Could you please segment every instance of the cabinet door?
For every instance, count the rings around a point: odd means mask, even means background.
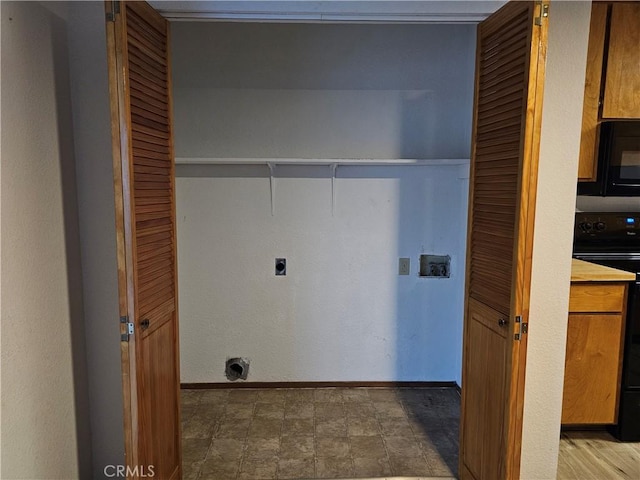
[[[599,127],[599,106],[601,92],[603,57],[604,53],[608,5],[601,3],[594,3],[592,7],[587,59],[583,108],[582,127],[578,173],[578,181],[595,181],[597,173],[597,151]]]
[[[623,314],[578,314],[570,313],[568,326],[562,418],[562,424],[612,424],[616,422],[621,369],[623,334]]]
[[[640,119],[640,3],[618,3],[612,6],[609,47],[602,118]]]

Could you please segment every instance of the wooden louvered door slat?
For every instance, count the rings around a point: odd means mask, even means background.
[[[127,340],[124,327],[122,345],[126,459],[130,478],[147,475],[163,479],[178,479],[181,474],[176,253],[174,169],[171,115],[169,43],[168,22],[144,2],[119,2],[119,12],[107,23],[113,132],[120,298],[121,315],[134,324],[134,333]],[[107,13],[114,12],[114,4],[106,2]]]
[[[462,479],[490,480],[519,478],[526,335],[516,341],[516,316],[527,322],[539,136],[546,50],[547,19],[540,16],[543,6],[538,2],[512,1],[481,23],[478,30],[472,159],[470,182],[467,270],[462,389],[462,409],[459,474]]]

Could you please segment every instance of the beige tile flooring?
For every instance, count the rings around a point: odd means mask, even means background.
[[[183,443],[183,476],[184,480],[237,479],[255,480],[266,479],[365,478],[390,476],[453,477],[457,471],[459,416],[460,402],[456,389],[422,388],[320,388],[316,389],[248,389],[182,390]]]
[[[557,478],[561,480],[610,480],[623,479],[636,480],[640,479],[640,443],[620,442],[604,431],[566,431],[561,434],[558,473]]]

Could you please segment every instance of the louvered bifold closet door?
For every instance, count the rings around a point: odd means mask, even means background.
[[[150,325],[144,324],[143,336],[148,336],[170,319],[176,305],[175,290],[173,161],[170,134],[166,20],[145,16],[145,3],[127,3],[126,19],[127,23],[129,90],[131,110],[131,123],[133,179],[132,184],[135,225],[136,254],[137,302],[138,317]]]
[[[522,140],[523,121],[527,102],[527,77],[529,65],[530,17],[520,10],[530,10],[528,4],[523,2],[520,9],[515,9],[492,28],[492,24],[484,25],[479,32],[482,36],[479,53],[479,68],[473,184],[471,238],[472,254],[470,258],[469,287],[469,296],[508,316],[510,310],[514,264],[515,234],[519,197],[519,176],[523,145]]]
[[[463,349],[462,401],[459,475],[461,479],[492,480],[519,478],[526,349],[526,336],[520,333],[520,326],[527,322],[538,157],[547,33],[546,4],[542,2],[511,1],[479,25],[477,41],[473,139],[470,180],[466,297]]]
[[[119,2],[115,7],[113,30],[109,24],[111,81],[117,85],[118,105],[114,107],[114,88],[112,84],[112,110],[117,109],[120,154],[116,166],[116,197],[121,187],[122,202],[116,216],[122,220],[122,237],[119,260],[126,270],[126,292],[121,287],[121,297],[126,295],[126,313],[135,330],[127,342],[128,368],[123,365],[123,371],[130,376],[129,383],[124,382],[125,414],[130,420],[130,431],[126,432],[128,444],[127,463],[135,462],[141,468],[153,468],[154,478],[179,479],[181,458],[179,399],[179,376],[174,167],[168,22],[145,2]]]

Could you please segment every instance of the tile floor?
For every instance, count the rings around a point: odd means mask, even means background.
[[[316,389],[256,389],[182,390],[183,444],[183,479],[188,480],[239,479],[250,480],[273,479],[360,478],[392,476],[454,477],[457,468],[460,399],[456,389],[421,388],[320,388]]]

